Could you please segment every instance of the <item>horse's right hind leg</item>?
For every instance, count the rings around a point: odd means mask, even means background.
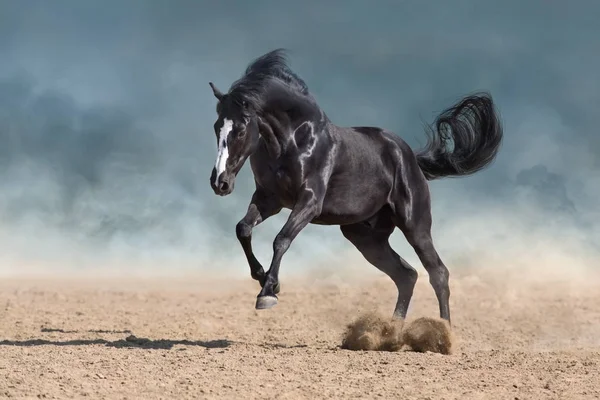
[[[374,227],[367,222],[363,222],[350,225],[341,226],[341,230],[345,238],[347,239],[360,251],[367,261],[389,276],[394,282],[398,290],[398,297],[393,316],[400,319],[405,319],[410,302],[418,276],[417,271],[394,251],[389,244],[389,238],[395,227],[391,219],[383,218],[377,221]]]

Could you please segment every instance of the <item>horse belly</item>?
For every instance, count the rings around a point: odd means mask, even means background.
[[[329,189],[324,200],[321,214],[312,221],[313,224],[330,225],[343,225],[357,223],[366,220],[378,212],[383,207],[387,204],[387,194],[380,189],[371,187],[367,188],[354,187],[348,190]]]

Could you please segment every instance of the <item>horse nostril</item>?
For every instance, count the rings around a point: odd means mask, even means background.
[[[220,182],[219,186],[219,190],[223,192],[228,190],[229,186],[228,182]]]

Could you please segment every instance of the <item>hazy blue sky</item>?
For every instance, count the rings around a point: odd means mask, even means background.
[[[248,165],[241,173],[234,194],[227,198],[213,196],[208,180],[217,150],[214,135],[215,103],[208,80],[225,91],[252,59],[278,46],[290,49],[291,67],[304,78],[329,117],[339,125],[374,125],[391,129],[414,146],[424,143],[423,122],[431,122],[437,113],[467,93],[489,89],[496,100],[505,126],[505,143],[494,167],[471,177],[432,182],[436,242],[449,264],[485,247],[488,254],[502,247],[534,248],[536,242],[573,240],[587,252],[597,252],[600,235],[600,138],[596,116],[600,107],[600,2],[596,1],[322,1],[162,1],[0,0],[0,270],[28,263],[64,262],[74,266],[119,262],[162,268],[225,268],[223,261],[231,260],[227,267],[245,274],[247,269],[234,234],[235,223],[243,216],[253,187]],[[301,234],[286,257],[289,265],[335,263],[337,250],[352,251],[335,227],[310,227]],[[270,260],[272,238],[288,216],[286,211],[257,229],[254,238],[261,260]],[[393,243],[409,260],[416,259],[399,234]],[[316,251],[311,260],[307,248]]]

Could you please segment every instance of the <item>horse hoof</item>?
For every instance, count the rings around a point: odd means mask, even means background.
[[[273,296],[259,296],[261,297],[257,297],[256,306],[254,307],[258,310],[263,309],[269,309],[275,306],[278,302],[278,301],[277,297]]]
[[[280,293],[280,284],[279,282],[275,284],[273,288],[274,294],[276,295]]]

